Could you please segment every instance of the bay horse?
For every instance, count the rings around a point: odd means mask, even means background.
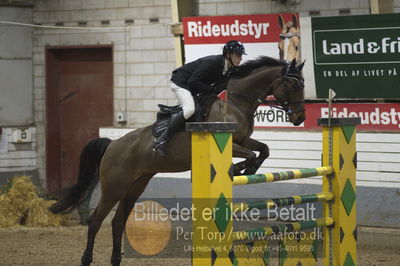
[[[111,265],[120,265],[121,259],[121,241],[127,219],[138,198],[144,191],[151,178],[156,174],[162,172],[177,172],[186,171],[191,168],[191,151],[190,134],[186,132],[177,133],[169,142],[164,158],[152,151],[154,138],[152,134],[152,125],[136,130],[114,141],[104,138],[95,139],[88,143],[81,153],[79,175],[77,184],[65,190],[60,199],[49,209],[54,213],[61,213],[70,211],[84,199],[88,189],[97,180],[97,176],[101,183],[101,197],[97,207],[88,220],[88,228],[87,245],[81,259],[82,265],[90,265],[92,261],[92,256],[95,237],[103,221],[115,204],[119,203],[114,217],[112,221],[113,247],[111,258]],[[237,164],[235,168],[236,173],[244,170],[245,174],[254,174],[262,163],[269,155],[269,149],[267,145],[256,140],[250,138],[253,131],[254,115],[256,109],[268,95],[274,95],[278,104],[289,112],[289,121],[298,126],[305,120],[304,97],[304,82],[301,71],[304,63],[297,65],[295,60],[290,64],[283,61],[267,57],[261,57],[243,64],[232,75],[227,85],[228,101],[227,115],[224,115],[224,104],[222,100],[218,100],[213,103],[206,121],[211,122],[225,121],[239,123],[240,127],[233,135],[233,156],[247,159]],[[255,151],[260,152],[257,157]]]
[[[278,45],[279,51],[279,55],[280,59],[285,61],[290,62],[294,60],[298,61],[300,53],[299,51],[300,47],[300,35],[298,18],[293,13],[292,20],[285,23],[283,17],[279,14],[278,21],[281,28],[280,39]]]

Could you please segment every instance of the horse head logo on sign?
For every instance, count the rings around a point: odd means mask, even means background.
[[[294,13],[292,16],[292,20],[285,23],[284,19],[280,14],[278,18],[278,22],[281,28],[280,39],[279,43],[278,43],[280,59],[290,62],[295,59],[297,61],[299,60],[300,38],[299,24],[297,16]]]

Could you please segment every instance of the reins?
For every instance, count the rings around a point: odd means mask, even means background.
[[[258,99],[258,101],[260,104],[264,104],[270,106],[270,107],[282,110],[286,112],[290,115],[295,113],[302,112],[305,110],[304,107],[298,108],[294,110],[289,109],[289,105],[294,105],[302,103],[304,103],[304,101],[292,102],[283,102],[279,100],[272,100],[262,99]]]

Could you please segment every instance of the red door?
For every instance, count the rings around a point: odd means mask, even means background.
[[[87,142],[98,137],[99,127],[113,126],[113,74],[112,47],[99,47],[85,48],[79,47],[77,48],[48,48],[46,52],[46,117],[47,121],[46,134],[46,154],[47,188],[49,192],[56,192],[60,189],[76,183],[78,173],[80,152]]]

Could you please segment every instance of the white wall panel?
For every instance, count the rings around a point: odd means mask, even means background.
[[[400,187],[400,134],[384,133],[371,133],[357,132],[357,156],[358,160],[357,181],[357,185],[374,186],[380,186],[384,187],[389,185],[393,187]],[[299,168],[317,167],[321,165],[320,161],[322,150],[322,132],[308,132],[294,131],[290,132],[282,131],[276,131],[258,130],[254,132],[253,137],[267,144],[270,148],[271,157],[264,162],[258,173],[264,173],[272,171],[280,171]],[[296,181],[302,183],[306,180]]]

